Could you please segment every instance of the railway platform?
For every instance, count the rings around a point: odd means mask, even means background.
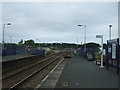
[[[118,88],[118,76],[114,70],[107,70],[106,67],[104,67],[102,68],[97,65],[96,65],[94,61],[88,61],[84,59],[79,57],[80,56],[73,56],[75,57],[68,59],[70,60],[67,60],[66,64],[60,77],[58,80],[57,85],[56,83],[56,88]]]
[[[50,86],[52,82],[53,79],[55,79],[55,76],[56,78],[58,74],[57,75],[53,74],[56,72],[58,73],[59,72],[57,71],[61,69],[55,69],[53,72],[52,77],[53,78],[49,78],[51,77],[51,75],[46,77],[49,79],[44,79],[44,83],[40,84],[42,85],[42,87],[40,87],[40,85],[36,88],[42,88],[46,88],[47,85],[47,88],[118,88],[118,76],[115,71],[111,69],[112,70],[107,70],[106,67],[104,67],[102,68],[97,65],[96,65],[94,61],[88,61],[84,59],[79,57],[80,56],[74,56],[71,58],[66,58],[62,61],[64,61],[67,63],[63,63],[62,65],[64,64],[64,67],[61,72],[63,73],[59,74],[57,81],[55,81],[54,85]],[[48,83],[49,81],[49,85]],[[59,65],[58,66],[59,68]]]
[[[33,56],[34,55],[26,54],[15,54],[17,55],[13,55],[3,56],[2,59],[3,63],[5,61],[8,61],[16,59],[25,58]]]

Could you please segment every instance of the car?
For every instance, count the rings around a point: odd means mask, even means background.
[[[93,56],[89,51],[87,54],[87,60],[93,60]]]

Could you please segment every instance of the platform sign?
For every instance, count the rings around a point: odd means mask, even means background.
[[[110,67],[116,68],[117,72],[118,75],[119,73],[119,62],[120,64],[119,57],[120,57],[119,54],[120,50],[119,52],[120,48],[119,50],[119,38],[115,39],[109,40],[107,42],[107,54],[106,63],[107,69]]]
[[[102,35],[96,35],[96,38],[102,38]]]
[[[116,44],[112,44],[112,59],[116,59]]]
[[[108,53],[111,53],[111,47],[108,48]]]

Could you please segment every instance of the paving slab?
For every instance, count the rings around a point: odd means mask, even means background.
[[[57,84],[56,84],[55,88],[118,88],[118,75],[117,75],[115,70],[107,70],[106,67],[101,68],[97,65],[96,65],[94,61],[88,61],[84,59],[79,57],[80,56],[75,56],[66,61],[66,64],[60,77],[58,80]]]
[[[57,82],[57,81],[59,78],[61,74],[66,63],[66,60],[62,59],[55,67],[56,68],[52,68],[54,69],[42,80],[36,88],[35,90],[39,90],[41,88],[55,88],[55,86]]]

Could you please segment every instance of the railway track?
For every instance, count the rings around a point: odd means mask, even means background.
[[[15,65],[15,67],[8,70],[2,72],[2,77],[3,79],[7,77],[8,77],[16,72],[16,73],[24,69],[25,68],[29,67],[31,64],[39,62],[37,61],[33,61],[35,60],[28,62],[30,63],[25,63],[21,65],[16,67]],[[41,58],[38,60],[42,59],[44,58]]]
[[[13,69],[19,68],[26,65],[36,62],[39,60],[43,59],[45,57],[42,57],[38,55],[39,56],[33,56],[26,58],[22,58],[18,59],[5,62],[2,62],[3,68],[2,73],[5,74],[10,71],[15,70]]]
[[[3,72],[3,75],[10,71],[11,71],[17,68],[21,68],[22,66],[29,65],[29,64],[37,62],[45,58],[47,58],[53,55],[54,54],[56,53],[51,53],[53,54],[50,54],[45,57],[39,55],[35,55],[30,57],[22,58],[10,61],[6,62],[4,62],[2,63],[3,67],[2,74]],[[17,65],[16,66],[16,64],[17,64]]]
[[[54,55],[51,55],[45,58],[41,57],[39,59],[37,58],[38,60],[34,60],[29,62],[29,63],[26,63],[3,72],[2,79],[4,79],[11,76],[14,74],[18,73],[19,72],[23,70],[33,66],[39,63],[40,63],[45,60],[48,59]],[[38,61],[39,60],[39,61]]]
[[[44,72],[42,73],[47,72],[45,69],[46,68],[50,69],[48,68],[50,68],[52,64],[54,64],[55,61],[56,63],[56,65],[59,61],[60,60],[68,53],[63,53],[60,55],[52,56],[44,60],[40,61],[40,62],[30,66],[30,67],[27,68],[18,72],[19,73],[12,74],[11,76],[5,77],[3,79],[3,90],[6,88],[9,90],[11,90],[15,88],[23,88],[30,87],[33,85],[28,86],[24,83],[28,83],[28,81],[33,80],[36,78],[32,79],[30,78],[32,78],[38,74],[39,73]],[[41,79],[44,78],[43,76],[45,76],[45,75],[40,74],[42,77],[41,78]]]

